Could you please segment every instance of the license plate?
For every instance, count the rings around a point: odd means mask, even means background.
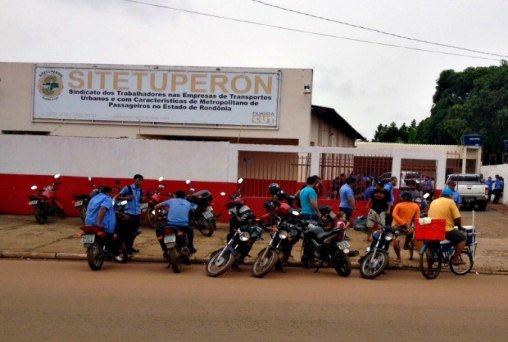
[[[32,200],[28,202],[29,205],[36,206],[38,204],[38,200]]]
[[[74,207],[79,207],[83,205],[83,201],[81,200],[77,200],[79,201],[75,201],[74,205],[76,206]]]
[[[141,206],[140,206],[142,210],[145,209],[149,208],[148,207],[148,203],[142,203]]]
[[[209,219],[213,218],[214,215],[213,214],[211,211],[204,211],[202,214],[205,219]]]
[[[346,249],[350,247],[350,245],[348,241],[340,241],[342,242],[338,242],[337,245],[340,250],[342,250]]]
[[[94,243],[95,237],[95,235],[93,234],[87,234],[81,237],[83,238],[81,239],[83,244],[90,244]]]
[[[176,237],[173,233],[173,235],[166,235],[164,238],[164,243],[174,243],[176,241]]]

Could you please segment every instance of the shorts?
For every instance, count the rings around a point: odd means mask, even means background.
[[[382,212],[378,214],[375,210],[371,209],[368,214],[367,217],[367,227],[369,228],[381,226],[385,226],[386,218],[386,212]]]
[[[446,231],[446,235],[445,236],[447,240],[448,240],[454,245],[463,241],[467,239],[466,238],[465,234],[460,231],[456,229],[450,231]]]

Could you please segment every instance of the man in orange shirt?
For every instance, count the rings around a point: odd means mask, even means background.
[[[392,226],[396,227],[400,230],[406,232],[406,236],[404,246],[404,250],[409,249],[409,244],[413,237],[413,224],[415,220],[420,218],[420,209],[418,205],[412,201],[412,197],[411,193],[407,192],[403,192],[401,195],[401,202],[397,203],[394,208],[392,212],[393,219]],[[397,262],[401,262],[400,253],[400,241],[398,237],[396,237],[393,242],[394,250],[397,256]]]

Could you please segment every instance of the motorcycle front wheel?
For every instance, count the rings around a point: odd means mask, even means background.
[[[361,276],[366,279],[373,279],[379,276],[383,272],[386,267],[388,263],[388,255],[378,250],[374,250],[376,251],[369,252],[364,258],[361,264],[360,269]]]
[[[260,251],[258,255],[253,264],[252,271],[252,276],[259,278],[264,276],[274,269],[276,263],[279,259],[279,253],[271,248],[267,247]]]
[[[208,276],[215,277],[219,276],[226,272],[233,264],[236,258],[229,252],[224,252],[221,256],[222,249],[212,253],[210,260],[206,264],[206,272]]]
[[[175,248],[171,248],[167,250],[169,262],[174,273],[180,273],[182,270],[182,266],[179,260],[178,255],[178,254]]]
[[[37,223],[40,224],[45,224],[47,221],[47,216],[44,211],[41,207],[36,207],[35,210],[34,215]]]
[[[212,236],[216,228],[216,223],[214,218],[208,219],[203,218],[205,217],[200,217],[197,222],[197,227],[201,234],[207,237],[208,237]]]
[[[450,261],[449,265],[452,272],[457,275],[464,275],[468,273],[469,273],[473,266],[473,260],[472,255],[468,252],[463,250],[459,257],[461,261],[464,264],[457,265],[453,265],[451,261]]]
[[[94,271],[100,270],[102,267],[104,260],[103,248],[104,248],[102,243],[100,242],[94,242],[93,244],[88,247],[86,252],[87,256],[87,261],[90,268]]]
[[[332,264],[338,275],[345,277],[348,277],[351,273],[352,268],[351,263],[349,256],[343,253],[342,254],[338,253],[332,257]]]

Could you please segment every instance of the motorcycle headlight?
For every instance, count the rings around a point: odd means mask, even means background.
[[[350,253],[349,252],[349,249],[347,248],[345,249],[343,249],[343,253],[346,254]]]
[[[395,236],[391,233],[389,233],[385,235],[385,239],[388,241],[391,241],[394,237]]]
[[[287,239],[288,237],[288,232],[284,230],[282,230],[278,232],[279,238],[282,239]]]
[[[243,242],[245,242],[249,240],[250,238],[250,234],[247,232],[241,232],[239,236],[239,239]]]

